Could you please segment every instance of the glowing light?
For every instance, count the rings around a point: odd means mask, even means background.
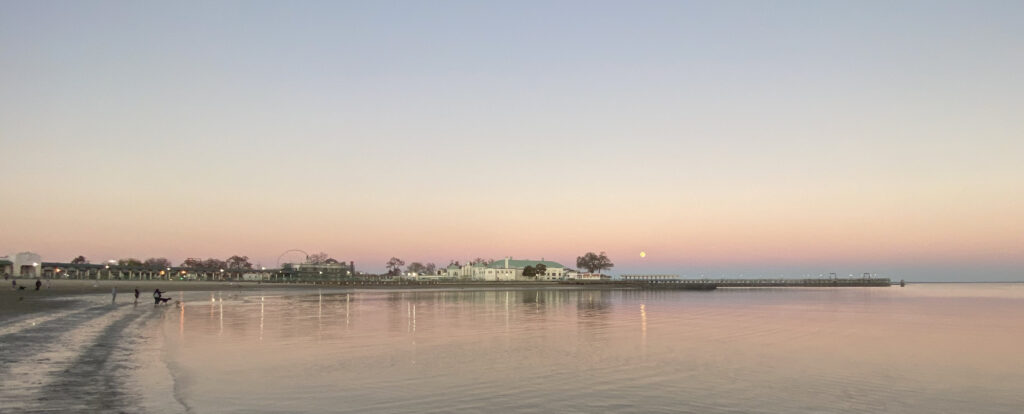
[[[646,253],[645,251],[641,251],[640,253],[640,257],[642,258],[646,257]]]

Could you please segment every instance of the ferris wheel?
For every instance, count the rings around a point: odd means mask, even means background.
[[[291,249],[284,252],[278,257],[277,262],[277,267],[280,268],[283,260],[287,255],[290,259],[292,257],[299,258],[299,256],[294,256],[297,254],[301,254],[301,262],[304,263],[308,262],[309,254],[303,250],[297,249]],[[294,263],[297,261],[285,261],[285,263]]]

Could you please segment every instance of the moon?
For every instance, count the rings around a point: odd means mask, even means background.
[[[641,251],[640,253],[640,257],[642,258],[646,257],[646,253],[645,251]]]

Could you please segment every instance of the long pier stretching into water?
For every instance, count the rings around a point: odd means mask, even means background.
[[[891,279],[874,277],[848,278],[772,278],[750,279],[685,279],[675,275],[622,275],[622,282],[637,284],[651,288],[670,288],[674,287],[683,288],[700,286],[729,287],[887,287],[892,285]]]

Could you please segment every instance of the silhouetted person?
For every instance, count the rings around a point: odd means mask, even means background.
[[[113,287],[112,290],[112,303],[115,303],[116,301],[116,296],[117,294],[116,287]]]
[[[156,304],[165,303],[172,299],[173,298],[167,297],[169,298],[163,298],[162,296],[163,292],[158,289],[156,289],[153,294],[154,298],[154,303]]]
[[[38,277],[35,283],[35,290],[38,291],[39,291],[42,285],[42,283]]]
[[[140,293],[140,292],[137,287],[134,290],[134,299],[135,297],[134,303],[138,304],[138,300]]]

